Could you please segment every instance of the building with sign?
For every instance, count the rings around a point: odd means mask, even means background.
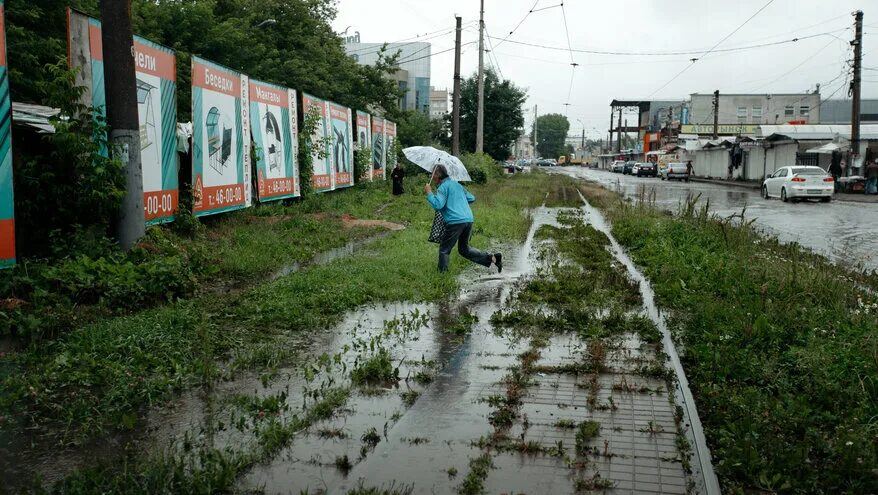
[[[821,99],[819,91],[804,93],[778,94],[719,94],[718,121],[727,130],[736,131],[731,125],[747,125],[801,123],[820,123]],[[712,134],[712,126],[714,121],[714,94],[692,93],[690,97],[688,124],[696,126],[711,126],[711,131],[698,134]],[[730,132],[731,135],[736,135],[740,132]],[[750,126],[751,133],[756,129]]]
[[[822,102],[820,108],[820,124],[851,124],[852,104],[850,99],[829,99]],[[860,119],[861,124],[878,124],[878,99],[861,99],[860,112]]]
[[[405,43],[387,43],[385,53],[388,57],[398,53],[398,68],[406,72],[408,77],[404,84],[399,85],[407,94],[402,98],[402,108],[406,110],[418,110],[428,114],[430,113],[431,44],[426,42],[409,42]],[[358,32],[354,36],[346,37],[344,47],[347,54],[361,65],[373,65],[377,63],[384,43],[361,43]]]
[[[449,113],[449,93],[447,89],[443,90],[438,90],[432,87],[430,89],[430,110],[429,115],[431,119],[439,120],[443,119],[445,115]]]

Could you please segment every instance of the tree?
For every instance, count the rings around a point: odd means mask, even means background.
[[[442,121],[438,120],[430,119],[428,115],[423,112],[415,110],[407,110],[399,113],[396,117],[398,141],[403,148],[411,146],[432,146],[440,143],[443,130]]]
[[[190,117],[190,54],[196,54],[244,73],[254,78],[304,91],[355,109],[395,111],[401,94],[397,84],[386,76],[395,70],[396,56],[382,56],[375,66],[360,65],[346,55],[341,38],[332,30],[331,23],[336,14],[336,1],[328,0],[132,0],[132,22],[134,33],[177,50],[178,118],[184,120]],[[11,86],[13,99],[43,103],[42,87],[47,83],[45,65],[66,58],[65,8],[70,5],[98,18],[98,0],[8,0],[6,8]],[[273,18],[275,23],[259,27],[262,22]]]
[[[485,74],[485,88],[484,151],[494,159],[505,160],[510,156],[512,145],[519,135],[524,125],[523,107],[527,96],[526,91],[517,87],[509,80],[501,80],[492,69],[486,69]],[[476,74],[462,81],[461,87],[460,132],[461,151],[475,152],[476,140],[477,98],[478,79]],[[450,136],[442,139],[444,145],[450,148]]]
[[[565,154],[566,149],[565,144],[565,139],[569,130],[570,126],[568,119],[564,116],[556,113],[540,115],[537,119],[537,135],[538,137],[537,150],[538,155],[544,157],[557,157]]]

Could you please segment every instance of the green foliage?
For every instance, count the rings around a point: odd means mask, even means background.
[[[318,143],[313,143],[313,137],[318,128],[322,115],[318,107],[311,107],[304,112],[303,123],[298,135],[299,143],[299,155],[298,159],[299,167],[300,190],[303,197],[310,196],[312,189],[311,181],[314,168],[312,150],[315,145],[319,148],[318,155],[318,159],[325,159],[329,146],[329,138],[325,137]]]
[[[484,124],[484,152],[497,160],[505,160],[510,156],[513,143],[519,136],[524,125],[523,106],[527,97],[526,91],[517,87],[509,80],[500,80],[498,76],[491,68],[485,71],[484,95],[485,117]],[[463,80],[461,85],[460,140],[461,151],[475,152],[476,138],[478,79],[476,74]],[[442,144],[449,148],[451,147],[450,136],[443,134]]]
[[[503,177],[503,171],[488,154],[483,154],[469,153],[461,156],[461,160],[466,167],[474,183],[479,184],[486,184],[491,180],[495,180]]]
[[[356,364],[350,374],[351,382],[356,385],[373,385],[384,384],[399,381],[399,368],[394,366],[390,355],[386,348],[382,347],[375,353],[363,361]]]
[[[777,491],[788,493],[869,493],[878,491],[874,468],[878,463],[878,445],[874,441],[878,423],[878,363],[875,359],[878,299],[862,287],[876,285],[875,277],[856,275],[798,247],[764,239],[748,226],[715,219],[691,206],[676,218],[642,207],[609,206],[614,233],[651,280],[659,303],[671,311],[675,335],[685,351],[681,355],[722,485],[730,492]]]
[[[412,146],[436,146],[439,142],[440,138],[443,134],[442,121],[430,118],[425,112],[414,110],[402,111],[396,118],[397,128],[397,139],[403,149]]]
[[[16,202],[15,206],[17,222],[29,228],[19,230],[18,242],[21,251],[36,256],[66,256],[80,239],[76,234],[83,232],[90,236],[109,235],[124,193],[125,181],[121,162],[104,157],[101,151],[107,149],[107,128],[101,112],[78,103],[85,88],[75,86],[76,73],[66,68],[63,62],[45,67],[47,82],[41,86],[44,99],[49,105],[60,108],[60,114],[51,120],[57,132],[45,135],[43,145],[26,150],[31,153],[17,161],[15,169]]]
[[[587,420],[580,423],[577,429],[575,437],[576,443],[576,452],[580,455],[585,455],[588,451],[588,443],[599,434],[600,428],[600,423],[593,420]]]
[[[540,115],[537,119],[537,134],[538,138],[537,149],[537,155],[547,158],[556,158],[567,153],[567,149],[565,140],[570,127],[569,121],[564,115],[553,113],[551,114]]]
[[[371,146],[363,146],[356,150],[354,156],[354,171],[355,183],[361,183],[366,173],[371,167],[371,155],[372,151]]]

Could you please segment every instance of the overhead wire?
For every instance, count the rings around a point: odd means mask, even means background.
[[[496,53],[490,39],[487,35],[487,27],[485,27],[486,40],[488,43],[490,49],[488,53],[489,53],[489,59],[493,59],[492,65],[496,68],[497,71],[500,76],[501,80],[505,79],[502,72],[500,68],[499,62],[496,56]]]
[[[453,47],[448,49],[442,50],[438,52],[434,52],[428,55],[423,56],[411,59],[406,59],[400,60],[396,63],[405,63],[412,62],[429,58],[433,57],[433,56],[453,51],[457,48]],[[467,43],[462,43],[461,46],[462,47],[470,45],[477,43],[476,41],[472,41]]]
[[[760,89],[767,87],[780,80],[801,67],[810,61],[821,52],[830,46],[835,40],[831,40],[815,52],[807,57],[794,67],[767,83],[759,86],[750,91],[757,91]]]
[[[703,58],[717,48],[722,43],[736,33],[760,13],[773,3],[776,0],[769,0],[769,1],[726,36],[719,41],[708,50],[696,58],[693,58],[690,64],[686,66],[663,85],[651,93],[647,98],[651,97],[669,85],[680,76],[693,66],[697,62],[699,58]]]
[[[527,18],[534,10],[539,2],[539,0],[536,0],[531,8],[513,29],[508,33],[506,37],[497,44],[498,47],[516,32],[517,30],[524,22]]]
[[[384,43],[382,44],[396,44],[406,42],[410,40],[415,40],[410,43],[405,43],[405,45],[416,43],[427,39],[431,39],[449,34],[456,31],[456,25],[451,27],[406,38],[390,42]],[[360,52],[373,50],[375,48],[370,46],[354,50],[347,52],[350,54],[360,53]],[[476,22],[477,21],[470,21],[462,25],[467,26]]]

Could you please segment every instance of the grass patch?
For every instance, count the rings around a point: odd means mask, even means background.
[[[389,352],[386,348],[380,347],[377,352],[363,361],[357,363],[351,371],[350,376],[352,383],[359,386],[384,384],[399,381],[399,368],[394,366]]]
[[[462,495],[478,495],[484,492],[484,482],[487,477],[490,470],[494,468],[491,454],[484,453],[476,458],[471,460],[469,465],[470,470],[457,491]]]
[[[614,234],[652,281],[659,304],[670,311],[674,336],[683,349],[681,356],[723,487],[728,491],[759,491],[847,493],[878,492],[874,466],[878,465],[878,444],[874,440],[878,425],[878,325],[876,296],[860,287],[876,287],[877,276],[849,272],[794,244],[784,245],[761,236],[748,225],[711,217],[705,208],[690,200],[676,217],[641,206],[609,201],[602,203],[613,225]]]
[[[583,456],[588,450],[588,443],[598,435],[600,430],[600,423],[593,420],[587,420],[582,422],[578,425],[575,437],[576,443],[576,453]]]

